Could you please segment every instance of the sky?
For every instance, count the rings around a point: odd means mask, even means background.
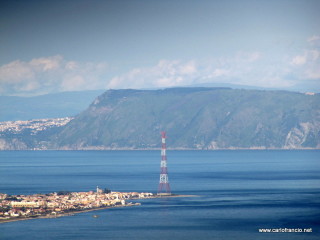
[[[0,95],[30,96],[50,93],[99,89],[144,88],[161,88],[212,83],[227,83],[270,88],[320,92],[320,1],[316,0],[164,0],[63,0],[52,1],[44,0],[1,0],[0,5]]]

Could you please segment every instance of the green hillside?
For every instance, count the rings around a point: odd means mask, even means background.
[[[69,149],[138,149],[155,148],[160,146],[159,132],[163,130],[167,132],[168,138],[168,144],[169,148],[186,149],[214,149],[247,148],[320,148],[320,94],[308,95],[300,93],[277,91],[246,90],[223,88],[173,88],[161,90],[109,90],[95,100],[88,109],[81,113],[58,133],[51,137],[50,148]]]

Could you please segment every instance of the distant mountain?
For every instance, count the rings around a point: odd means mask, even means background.
[[[228,83],[229,80],[230,82],[230,79],[226,79],[222,78],[222,82],[205,82],[194,84],[183,86],[184,87],[197,87],[216,88],[226,88],[239,89],[258,90],[284,90],[282,89],[270,88],[254,86],[237,84]],[[226,82],[223,82],[224,81]]]
[[[184,86],[185,87],[211,87],[209,88],[216,87],[225,87],[235,89],[244,89],[257,90],[278,91],[282,91],[305,92],[311,92],[320,93],[320,86],[319,82],[306,82],[303,84],[294,85],[289,87],[274,88],[245,85],[228,83],[229,82],[233,82],[231,81],[235,79],[225,78],[221,77],[221,82],[217,83],[217,82],[210,81],[201,83]]]
[[[319,133],[320,129],[320,95],[308,95],[297,93],[277,91],[239,90],[224,88],[174,88],[162,90],[109,90],[95,100],[87,110],[78,115],[75,119],[65,126],[61,132],[56,136],[54,142],[56,148],[78,149],[87,148],[130,148],[135,149],[159,147],[159,131],[164,130],[168,132],[168,147],[175,148],[206,149],[233,148],[299,148],[308,147],[313,148],[320,147]]]
[[[93,90],[91,91],[69,92],[63,92],[54,94],[50,94],[32,97],[0,96],[0,122],[3,121],[28,120],[34,119],[53,118],[73,116],[86,109],[95,98],[106,90]]]
[[[94,100],[90,106],[66,125],[49,134],[41,133],[38,141],[35,135],[32,141],[28,137],[28,143],[21,145],[27,137],[11,137],[10,141],[21,147],[56,149],[151,149],[160,147],[159,136],[160,131],[165,130],[168,136],[168,147],[176,149],[234,149],[238,148],[277,149],[320,148],[320,94],[308,95],[299,93],[280,91],[245,90],[225,88],[172,88],[161,90],[109,90]]]

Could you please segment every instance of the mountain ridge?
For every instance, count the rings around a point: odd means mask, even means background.
[[[196,87],[198,88],[175,88],[152,90],[123,89],[119,90],[108,90],[96,98],[87,109],[80,113],[67,124],[48,133],[44,132],[34,136],[14,137],[10,140],[20,141],[24,149],[62,149],[67,150],[152,149],[160,148],[159,131],[166,131],[168,135],[168,148],[173,149],[189,149],[204,150],[227,149],[320,149],[320,94],[309,95],[295,92],[283,91],[248,90],[241,89]],[[9,141],[2,138],[2,141]]]
[[[171,138],[169,146],[173,148],[194,149],[266,148],[319,147],[319,106],[319,95],[312,96],[284,91],[236,90],[228,88],[200,88],[175,88],[159,90],[109,90],[95,100],[89,107],[72,121],[57,135],[58,141],[57,148],[61,147],[73,149],[93,147],[106,147],[112,149],[122,148],[139,149],[159,147],[158,135],[161,130],[166,130]],[[298,138],[302,133],[303,137]]]

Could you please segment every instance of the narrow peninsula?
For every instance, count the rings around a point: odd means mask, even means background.
[[[48,218],[72,215],[76,213],[97,210],[107,208],[129,206],[140,205],[140,203],[132,203],[127,201],[131,199],[140,199],[162,197],[152,193],[124,192],[112,192],[106,189],[104,190],[97,188],[97,191],[81,192],[71,192],[63,191],[46,194],[22,195],[11,195],[0,193],[0,223],[37,218]]]

